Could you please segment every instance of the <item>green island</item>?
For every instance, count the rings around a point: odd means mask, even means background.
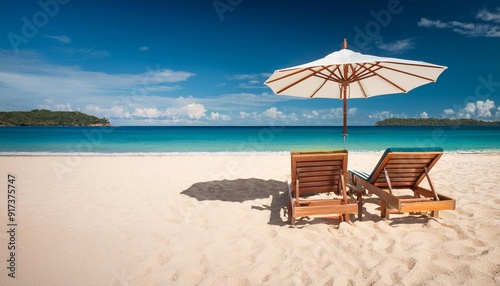
[[[110,126],[109,120],[105,118],[100,118],[82,113],[78,111],[53,111],[41,109],[35,109],[37,110],[24,111],[0,112],[0,126]]]
[[[389,118],[376,122],[375,126],[500,126],[500,121],[487,121],[472,119],[449,119],[445,118],[441,119],[435,118]]]

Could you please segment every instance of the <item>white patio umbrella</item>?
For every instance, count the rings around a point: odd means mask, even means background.
[[[277,70],[266,80],[265,84],[271,88],[276,95],[285,95],[314,98],[337,98],[343,100],[343,121],[344,125],[343,134],[345,143],[347,132],[347,98],[366,98],[379,95],[398,93],[405,93],[419,86],[436,81],[438,77],[447,67],[419,61],[364,55],[347,49],[347,42],[344,38],[343,49],[332,53],[323,58],[304,64],[288,68]]]

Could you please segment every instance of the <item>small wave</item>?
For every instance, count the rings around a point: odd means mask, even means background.
[[[24,151],[20,152],[0,152],[0,156],[197,156],[201,155],[206,156],[255,156],[278,155],[289,155],[291,151],[181,151],[159,152],[50,152],[46,151],[34,152],[27,152]],[[500,153],[500,149],[492,149],[474,150],[461,149],[457,150],[444,150],[444,154],[479,154]],[[384,153],[385,149],[379,150],[347,150],[351,154],[379,154]]]

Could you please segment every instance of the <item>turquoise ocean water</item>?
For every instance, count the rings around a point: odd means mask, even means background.
[[[393,127],[359,126],[349,127],[347,141],[345,145],[342,135],[342,127],[262,127],[0,127],[0,155],[21,154],[111,154],[117,155],[136,154],[208,153],[241,153],[264,152],[278,153],[296,151],[342,149],[346,148],[351,152],[378,152],[390,147],[441,147],[447,152],[500,152],[500,127],[465,126],[453,127]]]

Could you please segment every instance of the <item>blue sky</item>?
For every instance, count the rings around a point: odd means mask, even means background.
[[[500,121],[500,1],[418,1],[414,0],[354,1],[302,1],[286,0],[272,1],[230,0],[168,1],[0,0],[0,111],[43,109],[80,111],[108,119],[115,125],[342,125],[342,101],[332,99],[303,99],[276,95],[263,83],[274,70],[297,65],[321,58],[341,48],[343,39],[347,38],[350,50],[367,54],[423,61],[448,67],[436,82],[419,87],[406,94],[395,94],[348,101],[348,125],[373,125],[376,121],[391,117],[473,118]]]

